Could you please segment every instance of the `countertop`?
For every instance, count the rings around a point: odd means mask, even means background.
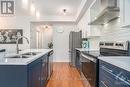
[[[40,52],[40,53],[36,55],[29,58],[0,58],[0,65],[27,65],[40,57],[53,50],[51,49],[27,49],[20,52],[20,54],[21,54],[29,52]],[[17,55],[15,54],[7,54],[8,56],[11,55]]]
[[[82,53],[89,56],[96,58],[98,58],[100,55],[100,51],[96,50],[92,50],[94,51],[83,51]]]
[[[111,56],[107,57],[99,57],[97,58],[103,61],[107,62],[118,67],[128,71],[130,72],[130,57],[126,57],[122,56],[118,57],[120,56],[117,57],[113,56],[114,57]]]
[[[83,51],[97,51],[99,49],[93,49],[81,48],[74,48],[77,50],[82,52]]]
[[[92,49],[80,48],[76,48],[76,50],[77,50],[84,54],[89,56],[93,57],[97,58],[96,57],[100,56],[100,51],[97,49]]]

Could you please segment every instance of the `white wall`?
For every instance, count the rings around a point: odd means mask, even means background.
[[[6,17],[2,17],[1,15],[0,20],[0,29],[23,29],[23,35],[29,38],[30,40],[30,24],[29,19],[30,21],[29,17],[24,16],[20,16]],[[0,49],[3,48],[7,50],[7,52],[16,52],[16,44],[0,44]],[[20,45],[20,49],[26,49],[30,47],[30,43],[29,45],[25,39],[23,39],[23,43],[24,44]]]
[[[118,19],[110,23],[103,26],[102,29],[102,35],[101,40],[104,41],[125,41],[129,40],[130,42],[130,28],[121,28],[120,25],[120,19]]]
[[[69,35],[70,31],[72,31],[77,28],[74,28],[77,26],[70,24],[57,24],[59,25],[55,24],[57,25],[53,25],[53,40],[54,48],[53,46],[54,52],[54,62],[69,62]],[[57,29],[62,29],[65,31],[63,33],[59,33],[58,34]]]
[[[30,23],[31,19],[35,18],[30,15],[30,11],[26,11],[28,10],[21,8],[25,5],[22,4],[22,0],[14,0],[15,2],[15,14],[10,16],[11,15],[4,16],[0,15],[0,29],[23,29],[23,36],[26,36],[30,41]],[[7,52],[16,52],[16,44],[0,44],[0,49],[3,48],[7,50]],[[25,39],[23,39],[23,44],[19,45],[20,50],[21,49],[25,49],[30,48],[30,42],[29,45]]]
[[[53,36],[53,32],[52,28],[47,28],[49,29],[45,29],[42,34],[43,38],[42,43],[42,48],[43,48],[47,49],[48,47],[48,43],[52,42]]]
[[[44,44],[43,47],[47,48],[46,47],[48,43],[48,39],[49,41],[52,40],[53,40],[53,44],[54,56],[54,62],[69,62],[69,35],[70,31],[76,31],[77,29],[75,24],[69,23],[55,23],[51,24],[51,26],[52,32],[51,30],[46,32],[45,31],[43,36],[46,36],[42,38],[44,38],[43,43]],[[31,44],[31,48],[36,48],[36,37],[35,39],[36,35],[36,30],[37,32],[36,28],[38,25],[31,24],[31,43],[34,43],[32,44]],[[64,32],[62,33],[58,33],[57,30],[59,29],[63,29]],[[47,43],[45,43],[46,41]]]
[[[31,37],[31,40],[30,38],[31,42],[31,48],[47,49],[48,49],[48,43],[52,42],[53,36],[52,37],[53,33],[53,30],[51,26],[49,25],[48,24],[48,28],[44,28],[45,24],[44,23],[40,23],[39,25],[39,23],[35,24],[31,23],[31,35],[30,33]]]

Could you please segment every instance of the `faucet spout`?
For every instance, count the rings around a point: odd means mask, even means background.
[[[16,43],[16,52],[18,55],[20,50],[19,49],[19,40],[23,38],[25,38],[26,39],[28,44],[29,44],[29,39],[28,38],[24,36],[21,36],[17,38]]]

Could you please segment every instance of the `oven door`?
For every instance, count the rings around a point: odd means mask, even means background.
[[[83,54],[81,54],[81,61],[80,59],[81,63],[81,71],[82,75],[81,75],[84,81],[82,82],[86,84],[88,81],[89,86],[92,87],[96,87],[97,83],[97,78],[96,80],[97,76],[97,59]]]

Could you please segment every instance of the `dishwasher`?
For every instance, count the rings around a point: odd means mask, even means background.
[[[97,75],[98,77],[98,59],[96,58],[85,55],[84,55],[82,52],[80,61],[81,63],[81,76],[83,80],[83,83],[86,84],[88,80],[90,86],[92,87],[96,87],[97,85],[98,79]]]

